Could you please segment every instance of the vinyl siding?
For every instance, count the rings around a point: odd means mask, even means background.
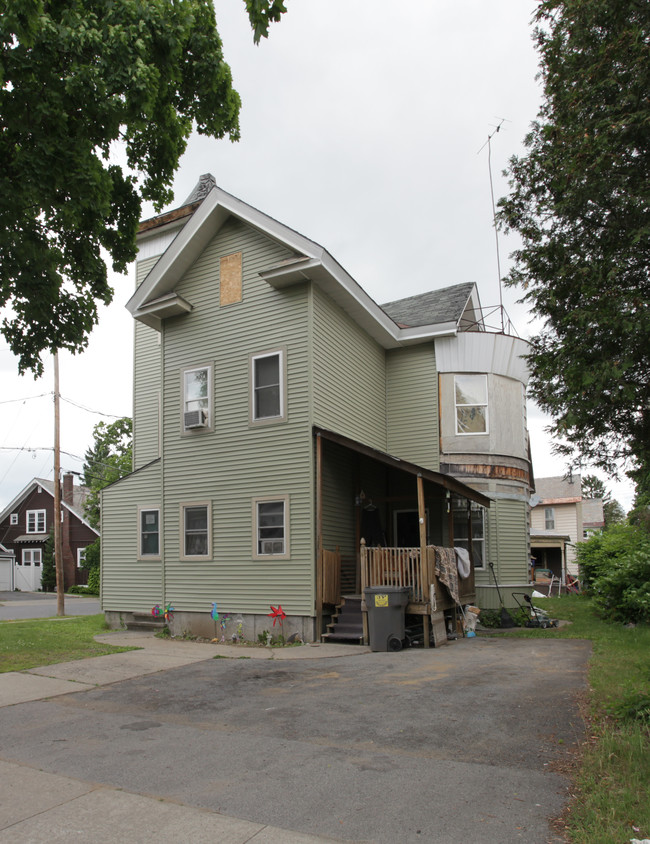
[[[133,468],[138,469],[160,456],[160,394],[161,348],[159,332],[135,320],[134,325],[134,368],[133,423],[134,427]],[[136,285],[140,284],[158,260],[158,256],[136,263]]]
[[[529,554],[527,524],[527,505],[524,501],[505,499],[496,499],[487,512],[487,531],[488,535],[487,560],[492,561],[499,583],[526,583],[528,579],[528,560]],[[477,582],[489,584],[493,583],[490,571],[477,573]]]
[[[354,505],[355,491],[354,475],[355,471],[355,463],[349,452],[336,444],[324,441],[323,446],[323,476],[322,480],[323,498],[322,540],[324,549],[333,550],[339,546],[342,557],[353,558],[357,552],[355,541],[355,509]]]
[[[148,612],[155,604],[164,602],[162,560],[145,561],[137,559],[138,539],[138,505],[161,507],[160,487],[161,467],[160,462],[156,462],[102,490],[101,595],[103,611],[131,611]]]
[[[260,278],[258,273],[292,254],[285,248],[232,218],[224,226],[176,288],[193,305],[193,312],[164,322],[164,530],[166,566],[166,598],[180,611],[209,612],[212,601],[217,601],[221,612],[268,613],[270,604],[280,603],[288,614],[314,615],[313,449],[309,415],[308,363],[308,284],[277,291]],[[250,354],[283,348],[287,373],[287,422],[250,425]],[[253,559],[252,500],[255,496],[289,495],[290,559]],[[189,436],[181,434],[181,369],[187,366],[213,366],[213,428]],[[205,561],[180,561],[181,504],[196,501],[210,501],[212,517],[212,558]],[[243,302],[219,307],[219,258],[242,250],[243,254]]]
[[[312,290],[313,346],[313,418],[315,424],[354,439],[386,452],[386,388],[385,353],[382,347],[360,329],[352,319],[315,285]]]
[[[570,543],[566,547],[566,561],[572,563],[576,558],[575,543],[582,541],[581,508],[581,503],[574,502],[566,504],[540,504],[532,509],[531,516],[531,529],[533,533],[545,530],[545,509],[553,507],[555,514],[555,525],[553,529],[554,534],[570,536]]]
[[[439,471],[438,381],[434,345],[428,343],[387,352],[386,360],[387,408],[387,449],[389,453],[435,471]]]

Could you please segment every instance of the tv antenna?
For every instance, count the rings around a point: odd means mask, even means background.
[[[498,231],[496,221],[496,212],[494,194],[493,179],[491,161],[491,140],[498,133],[505,122],[511,122],[504,118],[497,118],[500,122],[495,126],[493,126],[493,131],[488,136],[486,141],[478,151],[477,155],[481,153],[487,145],[488,151],[488,164],[490,188],[493,217],[493,224],[495,237],[496,255],[498,278],[499,300],[499,307],[501,318],[501,327],[502,333],[505,333],[504,315],[502,291],[502,281],[499,244]]]

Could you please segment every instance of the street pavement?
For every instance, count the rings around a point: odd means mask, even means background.
[[[372,653],[366,648],[328,644],[272,649],[157,639],[149,635],[116,631],[99,637],[102,641],[141,649],[0,676],[0,844],[72,840],[95,842],[203,841],[234,842],[313,842],[318,841],[539,843],[556,841],[547,821],[561,812],[568,798],[568,782],[559,771],[584,733],[576,701],[585,688],[589,642],[548,638],[532,640],[476,637],[431,650],[413,649],[395,653]]]
[[[47,618],[57,615],[57,595],[51,593],[4,591],[0,591],[0,621],[7,620],[17,620],[35,618]],[[64,599],[65,615],[93,615],[101,612],[100,602],[98,598],[73,595],[66,595]]]

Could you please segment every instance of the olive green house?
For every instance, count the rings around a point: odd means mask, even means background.
[[[493,561],[500,582],[526,583],[529,552],[528,505],[530,474],[525,414],[525,372],[522,340],[487,330],[475,283],[462,284],[379,307],[324,248],[217,187],[206,175],[182,207],[141,223],[138,237],[137,288],[128,305],[135,324],[134,417],[134,472],[102,491],[102,607],[114,627],[158,608],[173,607],[172,629],[215,637],[235,629],[251,640],[272,627],[273,606],[287,614],[283,629],[308,641],[320,638],[344,596],[359,594],[368,583],[409,583],[410,609],[426,619],[436,605],[428,548],[465,547],[473,560],[471,576],[461,581],[462,602],[492,601],[486,561]]]

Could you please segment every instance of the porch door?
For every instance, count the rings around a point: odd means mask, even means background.
[[[419,522],[418,511],[414,509],[408,510],[397,510],[393,511],[393,525],[394,543],[396,547],[405,548],[420,548]],[[427,509],[426,513],[427,527],[427,537],[428,535],[428,527],[429,515]]]

